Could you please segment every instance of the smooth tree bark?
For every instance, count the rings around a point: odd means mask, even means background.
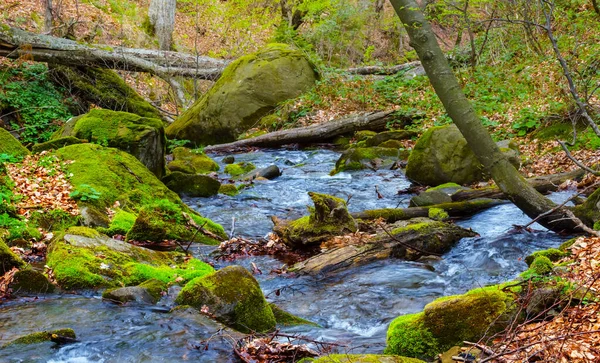
[[[51,35],[52,33],[53,16],[52,11],[52,0],[42,0],[42,5],[43,3],[45,13],[44,20],[44,32],[47,34]]]
[[[532,219],[542,215],[538,222],[548,229],[557,232],[583,232],[583,224],[567,208],[559,207],[534,189],[503,155],[480,120],[472,106],[464,94],[441,49],[430,25],[426,20],[421,10],[414,0],[390,0],[396,12],[408,33],[410,40],[410,44],[415,50],[437,95],[443,104],[447,113],[459,129],[478,159],[507,197],[520,209]]]
[[[170,50],[172,45],[172,36],[175,24],[176,10],[176,0],[151,0],[148,12],[149,21],[159,42],[159,46],[161,50]]]

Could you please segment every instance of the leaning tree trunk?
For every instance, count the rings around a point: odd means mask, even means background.
[[[464,136],[475,155],[500,188],[517,207],[530,217],[535,218],[544,215],[537,221],[548,229],[558,232],[565,231],[582,231],[582,224],[571,212],[564,208],[559,208],[551,201],[535,190],[503,155],[485,128],[481,123],[479,118],[464,94],[445,57],[438,43],[430,25],[425,19],[419,7],[414,0],[390,0],[396,12],[408,33],[410,40],[410,44],[415,50],[437,95],[443,104],[448,114]]]
[[[172,36],[174,28],[176,11],[176,0],[151,0],[148,12],[148,15],[150,23],[154,29],[154,32],[158,39],[160,48],[162,50],[170,50],[172,43]]]

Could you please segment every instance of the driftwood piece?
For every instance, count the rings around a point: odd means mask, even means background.
[[[558,186],[568,180],[581,180],[586,172],[581,169],[576,169],[574,171],[537,177],[526,179],[539,193],[547,193],[558,190]],[[508,199],[500,189],[496,187],[492,187],[488,188],[464,190],[454,193],[451,197],[453,201],[457,202],[479,198]]]
[[[388,67],[376,66],[368,66],[352,68],[347,69],[346,72],[350,74],[365,75],[392,75],[402,71],[413,69],[421,66],[421,62],[417,61],[407,63]]]
[[[399,258],[411,260],[415,260],[424,254],[406,247],[413,246],[420,251],[425,251],[437,255],[448,251],[456,242],[465,237],[475,237],[477,233],[449,223],[432,221],[425,218],[419,218],[389,232],[379,234],[372,241],[359,245],[350,245],[333,248],[294,265],[290,270],[302,274],[315,274],[326,273],[350,267],[362,265],[378,260],[390,258]]]
[[[353,218],[366,220],[383,218],[387,223],[392,223],[401,220],[406,220],[419,217],[427,217],[429,214],[429,209],[434,208],[443,209],[448,213],[450,217],[467,217],[495,206],[507,203],[509,201],[495,199],[483,198],[467,201],[446,203],[428,206],[403,208],[389,208],[368,210],[357,212],[351,214]]]
[[[300,144],[317,143],[330,140],[334,137],[362,130],[381,131],[385,129],[387,123],[393,120],[397,120],[399,116],[392,111],[383,111],[351,116],[320,124],[286,130],[277,131],[252,138],[241,140],[235,142],[217,145],[209,146],[204,149],[207,152],[229,152],[250,147],[277,147],[288,144]],[[410,116],[400,116],[406,119],[402,121],[410,122]]]
[[[146,72],[168,80],[172,76],[181,76],[202,79],[214,80],[218,78],[228,63],[228,61],[176,52],[126,48],[103,45],[86,45],[67,39],[59,38],[48,35],[36,34],[0,24],[0,56],[14,59],[27,56],[36,61],[73,66],[88,66],[138,72]]]

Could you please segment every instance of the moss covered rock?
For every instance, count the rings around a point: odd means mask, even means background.
[[[162,293],[166,291],[167,287],[166,283],[156,279],[151,279],[137,286],[131,286],[112,289],[108,289],[102,293],[102,298],[119,303],[124,303],[133,301],[138,303],[155,304],[159,301],[162,296]]]
[[[255,169],[256,169],[255,165],[249,162],[240,162],[233,164],[229,164],[225,166],[224,172],[234,177],[249,173],[250,172]]]
[[[0,275],[4,275],[8,271],[15,267],[17,268],[21,268],[25,266],[25,264],[16,254],[12,252],[9,248],[4,242],[2,236],[0,236]]]
[[[440,190],[428,190],[423,192],[418,195],[411,198],[409,205],[411,207],[427,206],[440,204],[447,203],[451,203],[452,199],[450,195]]]
[[[164,178],[163,181],[168,188],[181,195],[185,195],[191,197],[209,197],[217,194],[221,185],[219,181],[214,178],[207,175],[197,174],[186,174],[178,171],[171,173]]]
[[[323,363],[426,363],[423,361],[418,359],[398,356],[388,355],[364,354],[334,354],[314,359],[306,359],[302,362]]]
[[[247,270],[240,266],[228,266],[213,274],[190,281],[181,291],[175,301],[181,305],[189,305],[199,310],[206,306],[209,313],[215,316],[217,320],[242,332],[264,332],[274,329],[276,325],[276,320],[272,311],[264,296],[256,279]]]
[[[366,146],[369,147],[375,146],[379,146],[383,143],[391,140],[398,141],[409,139],[418,135],[415,131],[401,130],[392,130],[388,131],[381,132],[371,137],[366,140]]]
[[[37,144],[32,147],[32,151],[35,153],[39,153],[43,151],[50,150],[56,150],[69,145],[84,143],[85,141],[73,136],[67,136],[63,137],[59,137],[48,141],[43,143]]]
[[[64,337],[72,339],[76,339],[76,335],[73,329],[67,328],[65,329],[61,329],[50,331],[37,332],[23,336],[9,343],[8,345],[23,344],[34,344],[51,341],[59,341],[60,337]]]
[[[163,119],[159,111],[153,106],[142,98],[133,88],[129,87],[121,77],[113,71],[108,69],[102,69],[84,66],[80,67],[72,67],[55,65],[51,68],[51,72],[54,82],[69,90],[72,96],[81,104],[85,111],[89,109],[92,104],[107,109],[118,111],[123,111],[150,118]]]
[[[459,184],[468,184],[483,180],[485,175],[483,168],[469,147],[466,141],[456,126],[452,124],[443,126],[430,128],[420,137],[410,155],[406,169],[406,176],[413,181],[425,185],[435,186],[445,183],[451,182]]]
[[[131,113],[114,111],[102,109],[93,109],[89,113],[71,119],[52,137],[56,139],[70,136],[122,150],[134,156],[139,160],[153,173],[159,178],[165,175],[165,154],[166,140],[162,120],[144,117]]]
[[[159,200],[154,203],[148,205],[141,209],[136,219],[134,224],[126,235],[127,240],[142,241],[161,242],[165,240],[170,240],[199,242],[207,244],[215,244],[218,242],[198,230],[197,226],[201,227],[214,233],[221,237],[226,237],[225,233],[221,226],[216,224],[208,219],[193,214],[189,214],[177,204],[173,203],[168,200]]]
[[[32,294],[51,293],[55,291],[55,287],[43,273],[28,268],[19,271],[15,274],[12,282],[10,285],[14,294]]]
[[[286,326],[309,325],[315,326],[319,326],[318,324],[294,315],[280,308],[276,305],[272,303],[268,303],[273,313],[277,323],[277,325]]]
[[[562,258],[568,255],[568,252],[559,249],[551,248],[550,249],[539,251],[537,251],[530,255],[525,258],[525,261],[529,267],[537,257],[544,256],[548,258],[552,262],[557,262]]]
[[[239,194],[239,190],[235,184],[222,184],[219,189],[219,194],[222,194],[230,196],[234,196],[238,194]]]
[[[133,156],[117,149],[104,147],[93,144],[80,144],[67,146],[54,152],[61,160],[68,161],[64,167],[67,173],[72,174],[70,180],[76,190],[91,187],[97,192],[98,198],[77,202],[81,209],[87,206],[101,213],[106,213],[106,208],[110,208],[118,201],[122,209],[136,215],[146,206],[155,204],[159,201],[167,200],[176,206],[181,213],[186,212],[192,219],[200,221],[200,226],[207,220],[203,218],[184,204],[176,193],[170,190]],[[216,235],[225,235],[222,227],[210,221],[203,227]]]
[[[173,150],[173,161],[169,162],[167,166],[168,169],[173,172],[180,172],[190,174],[206,174],[220,169],[219,165],[213,160],[205,154],[195,152],[188,148],[178,147]]]
[[[0,154],[6,154],[11,155],[17,157],[29,155],[30,153],[14,136],[0,126]]]
[[[390,165],[397,161],[400,155],[398,149],[375,147],[363,148],[359,147],[357,148],[351,148],[343,152],[330,174],[333,175],[343,171],[351,170],[376,169],[386,165]]]
[[[590,227],[594,227],[599,220],[600,222],[600,188],[598,188],[588,197],[584,203],[575,207],[573,211],[576,216],[581,219],[581,221]]]
[[[333,236],[357,231],[357,223],[352,217],[347,209],[346,202],[339,198],[321,193],[308,192],[314,204],[314,208],[309,208],[310,215],[290,222],[281,222],[275,225],[274,230],[283,240],[286,244],[296,247],[303,247],[315,245]]]
[[[209,92],[200,99],[166,129],[168,138],[187,139],[198,145],[235,141],[239,135],[251,128],[264,116],[271,112],[279,102],[296,97],[313,86],[318,77],[313,66],[302,53],[282,44],[273,44],[256,53],[244,56],[229,65]]]
[[[503,291],[497,286],[473,290],[463,295],[442,297],[425,306],[424,312],[401,316],[392,321],[388,330],[386,353],[429,359],[447,350],[455,345],[460,345],[464,341],[477,341],[487,334],[493,334],[507,325],[514,312],[512,295]]]
[[[48,254],[47,263],[53,270],[59,285],[67,290],[138,285],[146,280],[154,278],[165,283],[173,282],[179,277],[185,282],[197,277],[206,275],[214,271],[210,265],[195,259],[184,261],[182,254],[161,252],[154,251],[109,238],[92,229],[81,227],[72,227],[65,232],[57,234],[50,245]]]

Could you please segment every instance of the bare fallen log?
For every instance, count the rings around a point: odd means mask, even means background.
[[[575,171],[536,177],[527,179],[528,183],[532,185],[537,191],[543,194],[558,190],[559,185],[569,180],[581,180],[586,172],[581,169],[573,170]],[[463,190],[461,190],[451,195],[452,200],[456,202],[481,198],[504,199],[508,199],[500,189],[496,187],[492,187],[488,188]]]
[[[447,251],[463,237],[475,237],[477,233],[449,223],[432,221],[424,218],[419,219],[404,223],[389,232],[378,234],[372,241],[358,245],[350,245],[333,248],[294,265],[290,270],[302,274],[315,274],[326,273],[350,267],[362,265],[378,260],[390,258],[400,258],[410,260],[415,260],[425,254],[439,255]]]
[[[351,213],[351,216],[356,219],[370,220],[381,218],[388,223],[420,217],[428,217],[430,208],[442,209],[447,212],[450,217],[466,217],[471,216],[477,213],[495,206],[507,203],[509,201],[496,199],[480,198],[475,200],[438,204],[429,206],[401,208],[389,208],[368,210]]]
[[[228,61],[176,52],[129,48],[104,45],[86,45],[70,40],[41,34],[37,34],[0,24],[0,56],[14,59],[22,57],[29,57],[36,61],[73,66],[88,66],[138,72],[146,72],[165,79],[175,76],[181,76],[202,79],[215,80],[220,76]]]
[[[303,144],[324,142],[333,139],[334,137],[350,133],[361,130],[366,130],[381,131],[385,129],[387,123],[394,120],[399,120],[408,124],[411,119],[409,116],[399,116],[392,111],[383,111],[357,115],[320,124],[287,130],[282,130],[235,142],[217,145],[209,146],[204,149],[207,152],[229,152],[250,147],[277,147],[288,144]]]
[[[376,66],[369,66],[350,68],[345,71],[350,74],[367,75],[391,75],[407,70],[414,69],[421,66],[421,62],[417,61],[407,63],[388,67]]]

